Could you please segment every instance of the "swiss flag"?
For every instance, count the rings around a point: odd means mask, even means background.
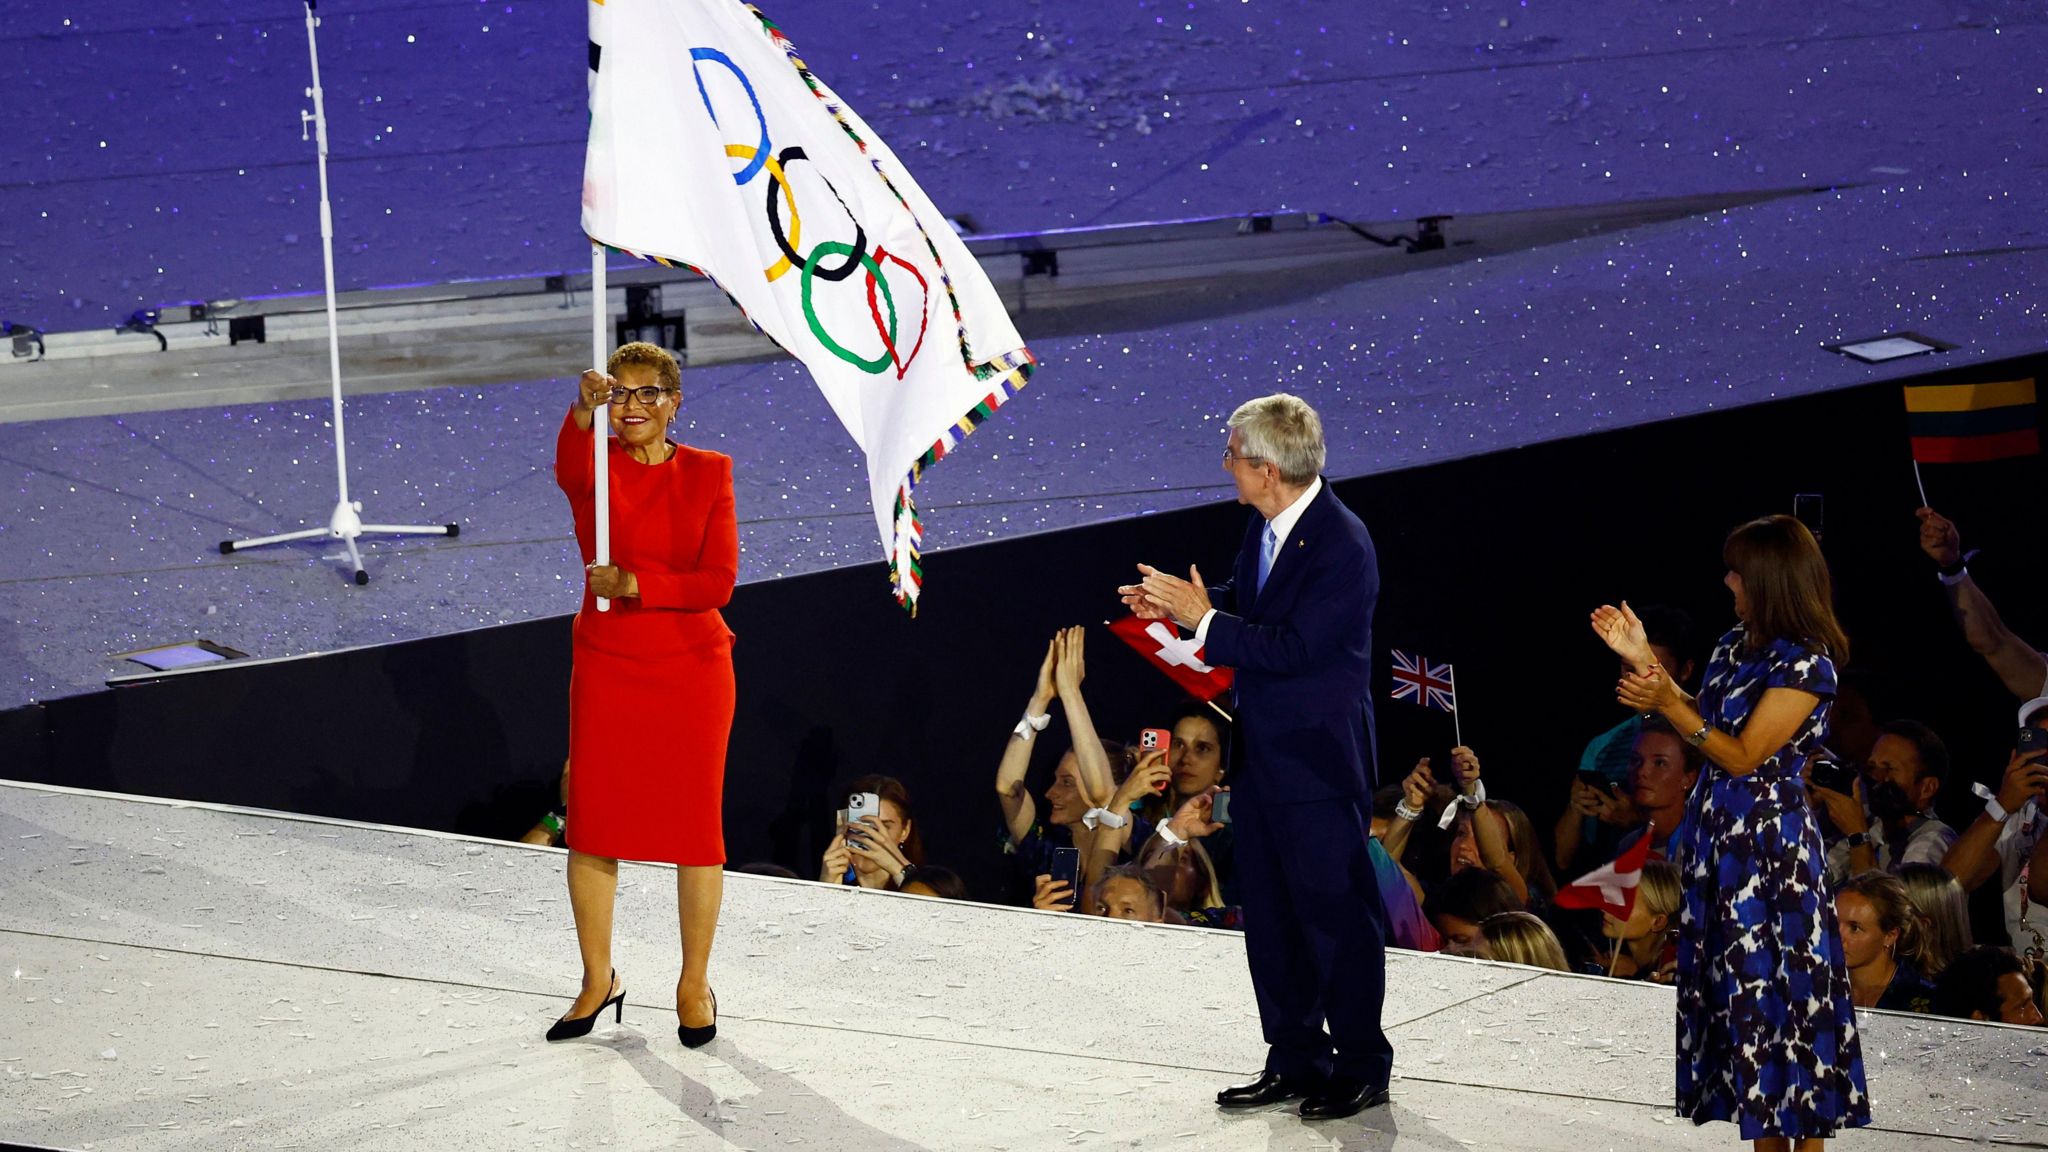
[[[1211,667],[1202,659],[1203,653],[1193,639],[1182,639],[1177,628],[1170,621],[1141,619],[1134,615],[1106,624],[1110,630],[1158,669],[1200,701],[1212,701],[1229,690],[1235,676],[1231,669]]]
[[[1651,830],[1647,825],[1633,845],[1616,860],[1597,869],[1557,892],[1554,903],[1563,908],[1601,910],[1612,915],[1618,920],[1626,920],[1631,914],[1642,869],[1651,852]]]

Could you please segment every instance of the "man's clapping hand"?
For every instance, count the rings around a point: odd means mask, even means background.
[[[1188,629],[1195,628],[1211,608],[1207,590],[1197,567],[1190,566],[1189,579],[1183,580],[1144,564],[1138,564],[1141,580],[1140,584],[1120,586],[1119,593],[1123,602],[1134,614],[1146,619],[1168,619]]]

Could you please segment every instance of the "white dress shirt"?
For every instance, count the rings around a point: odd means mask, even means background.
[[[1278,559],[1294,528],[1310,503],[1315,499],[1323,487],[1323,482],[1319,476],[1296,500],[1266,523],[1276,538],[1273,564],[1277,566]],[[1195,638],[1198,646],[1205,644],[1207,630],[1217,611],[1212,608],[1204,614],[1195,631]]]

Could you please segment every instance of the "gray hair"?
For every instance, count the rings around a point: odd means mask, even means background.
[[[1308,486],[1320,475],[1327,458],[1321,421],[1314,409],[1302,399],[1287,393],[1278,393],[1245,402],[1228,418],[1228,427],[1239,432],[1243,455],[1274,462],[1282,480],[1291,485]]]

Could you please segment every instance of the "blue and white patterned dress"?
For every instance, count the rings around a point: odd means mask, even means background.
[[[1832,1137],[1840,1128],[1868,1125],[1870,1112],[1851,995],[1831,895],[1824,882],[1825,850],[1801,777],[1805,764],[1826,734],[1837,674],[1829,657],[1784,640],[1750,651],[1742,627],[1719,640],[1697,702],[1705,720],[1724,733],[1739,733],[1767,688],[1786,687],[1817,695],[1821,702],[1788,744],[1747,777],[1735,777],[1710,761],[1689,798],[1686,816],[1671,840],[1671,855],[1685,876],[1677,980],[1677,1112],[1699,1124],[1718,1119],[1737,1122],[1743,1139]]]

